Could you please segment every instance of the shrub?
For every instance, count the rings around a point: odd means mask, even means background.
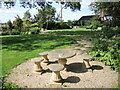
[[[8,30],[8,27],[6,26],[1,26],[2,30],[4,31]]]
[[[0,34],[5,35],[10,35],[10,31],[2,31],[2,33]]]
[[[81,28],[85,28],[89,26],[80,26]]]
[[[102,32],[105,37],[110,38],[120,33],[120,28],[119,27],[115,27],[103,26],[102,28]]]
[[[5,89],[11,89],[12,90],[14,88],[19,88],[19,86],[14,83],[10,83],[6,82],[7,83],[4,83],[2,88]]]
[[[102,61],[103,62],[107,65],[110,65],[111,66],[113,70],[120,71],[120,65],[119,61],[120,57],[120,39],[118,38],[115,38],[118,36],[119,38],[119,34],[120,33],[116,33],[117,29],[119,32],[119,28],[114,28],[116,27],[112,28],[114,27],[103,26],[102,31],[103,29],[101,36],[98,37],[100,38],[96,37],[98,39],[94,40],[94,46],[90,52],[88,53],[91,54],[93,57],[94,55],[94,60]],[[113,37],[114,35],[115,37]]]
[[[86,29],[92,29],[92,25],[88,26],[86,26]]]
[[[35,24],[31,24],[31,27],[38,27],[38,23],[33,23]]]
[[[114,39],[115,40],[111,39],[107,40],[108,39],[100,39],[95,41],[93,49],[89,52],[93,57],[94,55],[94,59],[97,60],[104,62],[106,65],[110,65],[112,68],[113,69],[117,71],[120,71],[120,62],[119,64],[120,54],[119,56],[120,50],[119,52],[120,48],[120,39],[119,41]]]
[[[97,29],[97,28],[102,26],[102,23],[101,22],[97,20],[98,21],[95,20],[91,22],[93,23],[90,25],[92,25],[92,29]]]
[[[48,28],[48,30],[55,29],[56,29],[56,25],[54,24],[57,24],[53,21],[50,21],[48,24],[47,30]]]
[[[19,35],[21,33],[18,31],[13,31],[12,30],[11,35]]]
[[[67,24],[66,22],[61,21],[56,23],[56,28],[59,29],[69,29],[70,28]]]
[[[31,28],[30,32],[32,33],[30,34],[39,34],[40,30],[40,28],[36,28],[38,27],[34,28]]]
[[[0,34],[5,35],[19,35],[21,33],[18,31],[2,31],[2,33]]]

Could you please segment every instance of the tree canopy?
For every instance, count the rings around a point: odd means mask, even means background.
[[[23,20],[24,19],[30,19],[31,15],[28,9],[24,14]]]
[[[29,1],[20,1],[20,5],[25,8],[43,8],[47,6],[52,4],[54,2],[45,2],[31,1],[33,2]],[[62,6],[63,4],[65,9],[69,7],[72,11],[80,10],[81,6],[80,2],[59,2],[62,4]],[[16,5],[16,1],[2,1],[0,2],[1,4],[0,5],[2,5],[2,4],[8,8],[14,7]],[[58,2],[56,2],[56,3],[60,3]]]
[[[36,16],[38,20],[38,24],[41,24],[39,25],[41,28],[47,28],[48,24],[48,22],[55,19],[55,17],[56,9],[50,5],[47,5],[46,7],[39,9],[38,10],[38,14]],[[46,26],[47,27],[45,27],[45,26]]]
[[[100,14],[102,9],[104,9],[104,11],[105,15],[110,16],[112,17],[112,23],[109,24],[113,24],[119,26],[120,26],[120,2],[93,2],[95,3],[91,3],[90,8],[91,6],[91,10],[93,10],[96,14]],[[105,17],[106,17],[107,16],[105,16]],[[109,19],[109,21],[110,21],[110,20]]]

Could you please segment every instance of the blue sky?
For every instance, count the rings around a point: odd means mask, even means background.
[[[11,8],[12,9],[7,9],[4,7],[0,8],[0,24],[2,22],[3,23],[8,21],[9,20],[13,21],[14,20],[16,15],[18,14],[22,19],[23,16],[25,11],[26,12],[28,9],[30,12],[32,16],[36,14],[37,14],[37,9],[33,8],[29,10],[29,9],[27,8],[20,7],[19,1],[18,3],[17,1],[15,7]],[[67,9],[63,9],[63,19],[64,21],[71,20],[77,20],[81,17],[87,15],[93,15],[94,14],[90,9],[89,7],[88,7],[91,2],[91,0],[83,0],[81,3],[81,11],[72,12],[69,8]],[[53,3],[53,7],[55,7],[58,14],[60,11],[60,5],[56,4],[58,3]]]

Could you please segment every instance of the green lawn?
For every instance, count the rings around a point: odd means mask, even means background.
[[[49,34],[30,35],[14,35],[0,36],[1,39],[2,37],[2,43],[1,48],[2,46],[1,52],[2,50],[2,55],[0,55],[0,57],[2,61],[2,63],[0,63],[0,69],[2,65],[2,75],[0,75],[0,77],[3,76],[4,76],[10,72],[11,70],[11,69],[25,61],[35,57],[37,57],[39,56],[38,53],[46,51],[50,51],[54,49],[65,48],[72,44],[76,43],[77,40],[84,39],[94,41],[94,38],[98,39],[99,38],[98,34],[99,36],[100,32],[102,32],[97,30],[93,31],[89,29],[80,30],[78,29],[62,29],[60,30],[51,30],[47,33]],[[62,35],[67,35],[65,36],[60,36]],[[67,36],[69,35],[74,35],[72,36]],[[74,36],[75,35],[77,36]]]
[[[38,53],[46,51],[49,51],[54,49],[63,48],[67,47],[69,44],[73,44],[74,42],[74,40],[69,37],[62,36],[58,36],[44,35],[23,35],[19,36],[13,36],[7,37],[7,36],[2,37],[2,72],[3,76],[8,73],[9,73],[12,68],[28,59],[36,57],[40,56],[38,54]]]
[[[69,46],[71,44],[75,43],[77,39],[81,39],[85,37],[89,36],[90,39],[90,34],[94,34],[90,31],[92,30],[85,30],[69,29],[65,29],[63,30],[57,30],[49,31],[49,35],[45,34],[46,35],[41,34],[37,35],[14,35],[4,36],[0,37],[2,38],[2,76],[3,76],[9,73],[12,68],[27,60],[32,58],[40,56],[38,54],[38,53],[46,51],[50,51],[54,49],[64,48]],[[77,36],[72,37],[64,36],[55,36],[57,35],[79,35]],[[54,34],[56,35],[53,35]]]

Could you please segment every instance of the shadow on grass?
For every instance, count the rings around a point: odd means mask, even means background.
[[[70,30],[72,31],[57,31],[49,32],[50,34],[63,35],[87,35],[85,34],[91,35],[91,34],[100,32],[102,31],[84,31],[86,30],[82,31],[74,31]]]
[[[54,49],[54,48],[66,45],[72,44],[76,42],[76,39],[79,37],[73,37],[59,36],[55,36],[52,34],[61,35],[79,35],[83,36],[86,35],[90,35],[94,33],[98,32],[100,31],[55,31],[51,32],[48,32],[53,35],[29,35],[14,36],[6,37],[2,37],[2,49],[12,50],[16,50],[20,51],[29,50],[27,51],[33,50],[40,49],[40,48],[48,50],[49,49]]]
[[[23,51],[26,50],[31,51],[29,50],[34,50],[42,48],[43,49],[54,49],[54,48],[62,46],[67,45],[74,43],[74,40],[72,38],[63,36],[59,36],[45,35],[20,35],[22,36],[18,36],[4,37],[2,39],[2,49],[13,50]]]

